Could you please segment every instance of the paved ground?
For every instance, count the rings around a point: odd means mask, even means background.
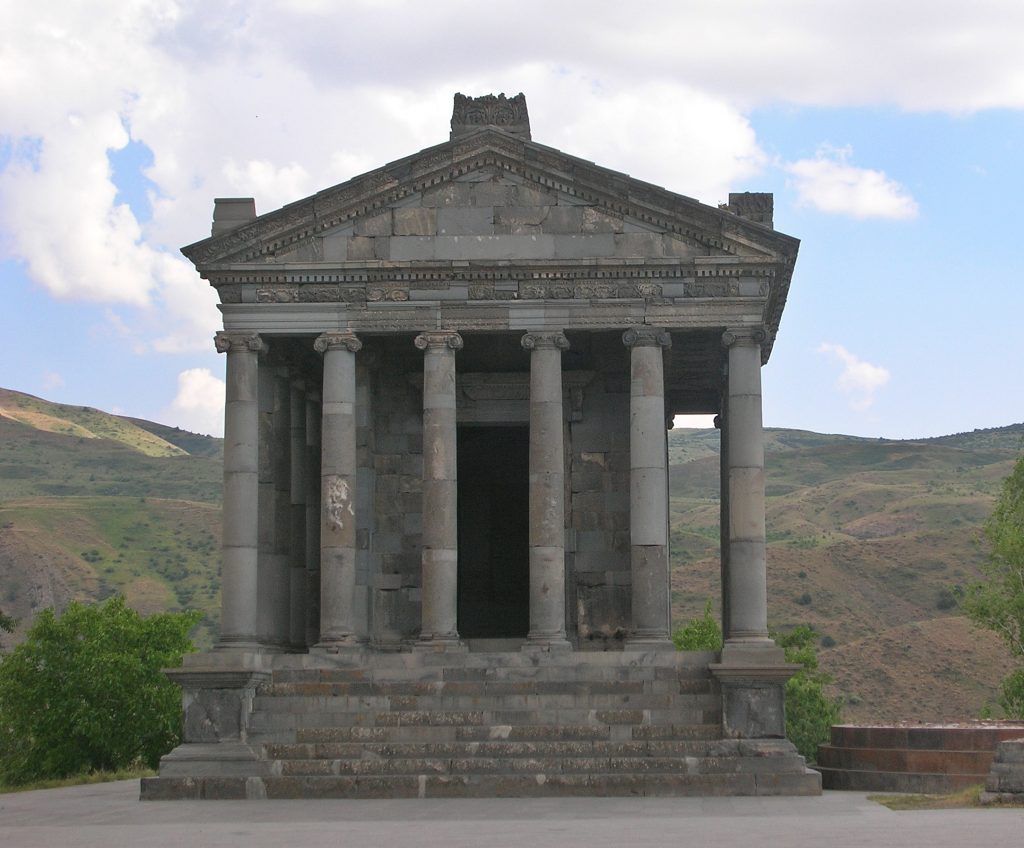
[[[138,802],[138,781],[0,795],[0,845],[4,848],[149,848],[244,846],[248,848],[307,846],[378,848],[461,848],[465,846],[533,848],[584,846],[588,848],[689,848],[770,848],[774,846],[828,848],[851,846],[933,848],[974,846],[1020,848],[1024,845],[1024,809],[945,810],[896,813],[867,800],[863,793],[827,792],[820,798],[569,799],[301,801]]]

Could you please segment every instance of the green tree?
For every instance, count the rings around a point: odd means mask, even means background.
[[[184,654],[194,649],[187,635],[198,619],[198,613],[165,613],[143,618],[118,595],[95,607],[72,602],[59,618],[49,609],[40,613],[21,644],[0,661],[0,781],[15,785],[41,779],[58,778],[93,770],[112,770],[140,763],[155,768],[161,756],[177,744],[180,734],[180,690],[163,676],[160,669],[179,665]]]
[[[687,624],[675,630],[672,635],[673,641],[677,650],[699,651],[706,650],[720,650],[722,646],[722,632],[718,622],[712,615],[712,604],[709,599],[706,603],[702,617],[690,620]]]
[[[969,586],[964,597],[963,606],[966,613],[974,623],[998,634],[1016,657],[1024,657],[1024,455],[1022,455],[1004,483],[993,513],[985,525],[985,532],[991,547],[991,554],[983,568],[983,579]],[[999,701],[1008,717],[1024,719],[1024,669],[1019,669],[1003,680]]]

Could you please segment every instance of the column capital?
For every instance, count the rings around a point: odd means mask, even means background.
[[[234,349],[245,349],[257,353],[266,353],[269,348],[258,333],[250,331],[219,331],[215,334],[214,341],[216,350],[220,353],[226,353]]]
[[[663,328],[651,326],[641,326],[628,329],[624,333],[622,339],[624,345],[630,348],[637,347],[649,347],[660,346],[666,348],[670,347],[672,342],[670,333]]]
[[[750,327],[730,328],[725,331],[722,336],[722,344],[724,348],[729,348],[735,345],[744,346],[750,346],[759,345],[765,341],[767,335],[763,327],[759,326]]]
[[[521,337],[521,345],[524,350],[531,351],[537,349],[557,349],[563,351],[569,349],[570,344],[566,336],[560,329],[556,331],[528,332]]]
[[[462,337],[457,331],[424,331],[415,338],[414,343],[417,348],[423,350],[446,347],[454,351],[462,350],[464,343]]]
[[[322,354],[331,349],[344,349],[354,353],[358,352],[362,347],[362,343],[352,331],[342,331],[340,332],[326,332],[317,337],[314,343],[314,349],[318,352]]]

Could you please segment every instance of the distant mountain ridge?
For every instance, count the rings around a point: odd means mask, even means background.
[[[810,623],[822,634],[821,666],[836,676],[835,692],[847,700],[846,717],[852,720],[951,720],[975,716],[1012,662],[996,638],[974,629],[956,612],[955,587],[975,579],[986,552],[980,528],[1024,443],[1024,423],[928,439],[886,440],[773,428],[765,431],[770,626],[784,630],[798,623]],[[194,607],[205,615],[198,641],[210,644],[219,620],[219,553],[223,441],[140,419],[122,417],[0,389],[0,608],[22,622],[12,638],[0,634],[5,646],[21,635],[38,610],[77,599],[90,602],[118,591],[143,612]],[[714,430],[669,431],[673,617],[678,624],[701,613],[706,600],[719,600],[719,433]]]

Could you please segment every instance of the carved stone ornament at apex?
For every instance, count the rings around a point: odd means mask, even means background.
[[[184,741],[142,785],[143,798],[413,797],[574,795],[817,794],[821,781],[781,735],[787,665],[769,636],[760,368],[770,359],[800,242],[773,229],[771,195],[734,194],[719,208],[533,141],[525,95],[454,95],[448,139],[261,215],[254,198],[221,198],[195,232],[213,234],[181,249],[217,293],[223,325],[214,342],[226,356],[221,628],[216,649],[189,655],[174,677],[184,688]],[[676,415],[716,414],[722,439],[721,563],[704,574],[671,566],[669,450],[664,430]],[[725,643],[720,656],[672,649],[672,585],[688,590],[720,579]],[[658,740],[658,757],[647,763],[623,740]],[[601,741],[591,752],[549,743],[577,735]],[[522,745],[553,749],[523,773]],[[487,756],[452,756],[452,742],[462,747],[486,740]],[[339,742],[355,760],[337,759],[323,741]]]

